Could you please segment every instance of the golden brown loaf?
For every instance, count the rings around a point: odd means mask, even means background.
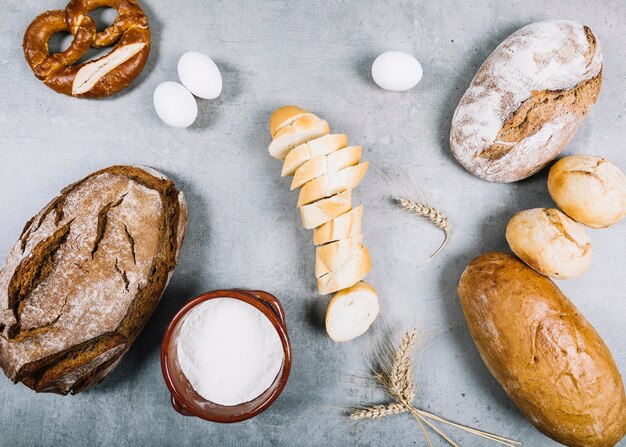
[[[486,60],[478,71],[456,109],[452,123],[450,141],[453,154],[464,167],[473,174],[489,181],[510,182],[526,178],[541,169],[565,147],[578,129],[591,106],[596,102],[600,89],[602,73],[602,54],[596,37],[589,28],[575,22],[551,20],[533,23],[518,30],[502,42]]]
[[[557,279],[567,279],[577,277],[586,272],[591,265],[592,257],[592,249],[591,240],[585,228],[568,217],[557,209],[541,208],[520,211],[512,217],[506,228],[506,238],[512,251],[532,268],[544,275]]]
[[[611,226],[621,220],[626,213],[626,178],[618,167],[606,160],[597,156],[578,155],[565,157],[558,161],[551,167],[548,178],[548,187],[550,194],[559,207],[569,216],[576,221],[593,228],[603,228]]]
[[[556,441],[571,447],[612,447],[626,434],[626,399],[622,379],[610,352],[598,334],[551,280],[539,274],[511,255],[500,253],[487,253],[476,258],[467,267],[461,277],[458,287],[460,300],[470,332],[487,367],[526,417],[542,432]]]
[[[77,393],[103,380],[120,361],[154,310],[175,267],[186,227],[186,207],[183,195],[168,178],[151,169],[128,166],[113,166],[92,174],[66,188],[26,225],[21,236],[9,254],[0,274],[0,366],[11,380],[22,383],[38,392]]]

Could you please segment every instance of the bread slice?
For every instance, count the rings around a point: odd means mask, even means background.
[[[350,146],[338,150],[327,155],[322,155],[311,159],[300,166],[295,172],[291,187],[291,190],[297,189],[309,181],[327,174],[332,174],[341,170],[347,167],[356,165],[360,162],[362,151],[361,146]]]
[[[326,318],[326,330],[331,339],[336,342],[342,342],[351,340],[365,333],[378,316],[379,310],[378,294],[372,286],[364,282],[359,282],[351,287],[337,292],[331,300],[327,309]]]
[[[298,119],[304,116],[313,114],[296,106],[285,106],[280,108],[273,112],[270,118],[270,133],[272,137],[283,127],[289,125]]]
[[[270,155],[278,159],[283,160],[289,151],[299,145],[307,142],[313,139],[318,138],[329,133],[330,129],[328,123],[324,120],[322,120],[314,115],[310,114],[301,117],[289,124],[279,129],[274,136],[274,138],[270,144],[269,149]]]
[[[362,233],[362,223],[363,205],[359,206],[351,210],[316,228],[313,235],[313,241],[315,245],[320,245],[335,241],[342,239],[347,239],[351,237]]]
[[[331,272],[337,270],[355,256],[361,249],[363,235],[360,234],[348,239],[341,240],[322,246],[317,247],[316,252],[315,274],[317,279]]]
[[[297,168],[310,159],[315,157],[329,154],[348,145],[348,137],[344,134],[329,134],[318,138],[311,140],[292,149],[287,155],[285,159],[281,176],[285,177],[294,174]]]
[[[365,277],[371,268],[371,262],[369,253],[366,247],[361,245],[355,256],[337,270],[331,272],[319,278],[318,279],[318,292],[323,295],[335,292],[352,286]]]
[[[303,224],[306,229],[312,229],[321,225],[350,210],[352,205],[351,196],[351,189],[331,197],[300,207],[300,210]]]
[[[302,206],[323,198],[336,194],[349,189],[354,189],[359,183],[365,174],[368,168],[369,162],[365,162],[355,166],[351,166],[334,173],[321,176],[305,184],[302,188],[299,195],[297,206]]]

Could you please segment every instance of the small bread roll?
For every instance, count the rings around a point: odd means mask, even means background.
[[[527,264],[539,273],[552,278],[563,279],[573,278],[582,275],[590,267],[592,255],[592,248],[590,239],[584,227],[571,219],[557,209],[538,208],[519,212],[513,216],[506,227],[506,238],[512,251]]]
[[[550,194],[557,205],[570,217],[578,222],[593,228],[606,228],[618,222],[626,213],[626,179],[621,170],[600,156],[578,156],[570,156],[563,158],[553,165],[549,172],[548,181],[548,187]]]

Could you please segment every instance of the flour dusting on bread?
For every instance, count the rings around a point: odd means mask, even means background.
[[[601,76],[602,58],[599,44],[590,29],[572,21],[545,21],[531,24],[522,28],[503,41],[481,66],[454,113],[450,142],[454,155],[468,170],[478,176],[493,181],[514,181],[531,175],[556,156],[578,128],[582,119],[597,96],[599,83],[588,94],[593,97],[577,106],[565,107],[555,103],[559,110],[541,122],[541,117],[532,118],[539,121],[530,134],[515,141],[500,142],[498,137],[505,124],[520,108],[525,101],[542,92],[560,92],[575,89],[587,81]],[[497,157],[481,157],[484,151],[499,143],[503,146]]]

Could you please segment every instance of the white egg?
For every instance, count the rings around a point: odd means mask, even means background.
[[[192,94],[182,85],[176,82],[167,81],[160,84],[156,87],[153,96],[153,101],[156,112],[163,122],[172,127],[183,128],[190,126],[196,119],[198,110],[196,101]]]
[[[377,85],[386,90],[393,91],[405,91],[410,89],[419,83],[422,77],[423,71],[419,61],[411,55],[400,51],[387,51],[378,56],[375,60],[372,66],[372,76]]]
[[[210,57],[202,53],[194,51],[189,51],[182,55],[178,63],[178,75],[183,85],[192,93],[196,96],[206,99],[212,99],[216,98],[220,95],[222,88],[222,77],[218,67]]]

